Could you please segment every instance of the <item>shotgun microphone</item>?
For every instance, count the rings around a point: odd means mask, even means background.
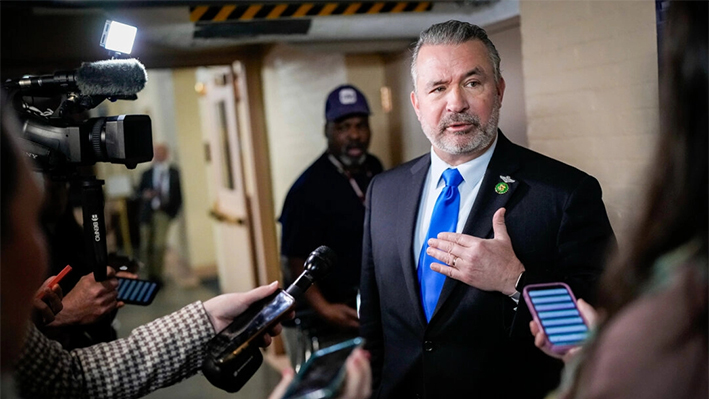
[[[230,393],[237,392],[249,380],[262,364],[263,358],[256,341],[292,311],[297,301],[302,300],[303,295],[312,284],[320,279],[330,271],[336,262],[336,256],[333,250],[325,246],[320,246],[309,255],[304,264],[304,272],[285,290],[279,290],[275,293],[253,304],[243,313],[235,318],[233,322],[218,334],[209,342],[202,368],[203,374],[211,384]]]
[[[29,76],[17,79],[8,79],[3,85],[8,89],[18,89],[28,94],[41,95],[54,94],[78,90],[82,95],[110,97],[119,96],[134,96],[144,88],[147,81],[147,74],[144,66],[137,59],[113,59],[93,62],[84,62],[78,69],[71,71],[59,71],[51,75]]]

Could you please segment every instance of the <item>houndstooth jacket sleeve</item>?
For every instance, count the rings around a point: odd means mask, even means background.
[[[22,398],[135,398],[143,396],[159,388],[172,385],[195,374],[201,367],[206,345],[215,333],[201,302],[195,302],[174,313],[134,329],[129,337],[69,352],[64,350],[59,343],[48,339],[32,325],[16,369],[15,382]]]

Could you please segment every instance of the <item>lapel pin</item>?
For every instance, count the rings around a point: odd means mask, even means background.
[[[507,185],[515,182],[514,178],[513,180],[510,176],[502,176],[501,174],[500,178],[503,182],[498,183],[495,187],[495,192],[501,195],[507,193],[509,190],[509,185]]]

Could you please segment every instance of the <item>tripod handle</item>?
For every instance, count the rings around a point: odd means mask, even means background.
[[[107,277],[107,248],[105,239],[106,233],[104,207],[103,185],[104,181],[92,178],[82,181],[82,206],[84,235],[86,254],[89,265],[94,272],[94,277],[96,281],[104,281]]]

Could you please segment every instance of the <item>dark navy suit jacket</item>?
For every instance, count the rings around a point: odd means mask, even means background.
[[[169,166],[169,197],[166,203],[161,205],[161,209],[172,218],[176,217],[182,205],[182,198],[180,176],[179,172],[174,166]],[[154,166],[142,173],[140,184],[138,189],[139,197],[146,190],[154,190],[153,183]],[[140,212],[140,219],[141,223],[151,223],[153,211],[150,200],[142,200]]]
[[[561,363],[543,354],[534,344],[528,325],[531,317],[522,298],[518,306],[507,296],[498,292],[485,292],[450,278],[446,279],[436,310],[428,325],[422,308],[414,259],[413,239],[421,194],[430,163],[430,153],[375,177],[368,189],[361,282],[361,332],[371,353],[374,378],[373,398],[494,398],[499,397],[540,398],[559,383]],[[526,268],[525,284],[559,281],[568,283],[577,296],[591,301],[608,249],[615,246],[615,240],[601,196],[601,188],[596,179],[577,169],[514,144],[498,131],[498,142],[463,232],[480,238],[493,238],[492,216],[500,207],[507,208],[505,220],[515,253]],[[514,179],[506,193],[498,194],[493,188],[502,181],[501,175]]]

